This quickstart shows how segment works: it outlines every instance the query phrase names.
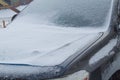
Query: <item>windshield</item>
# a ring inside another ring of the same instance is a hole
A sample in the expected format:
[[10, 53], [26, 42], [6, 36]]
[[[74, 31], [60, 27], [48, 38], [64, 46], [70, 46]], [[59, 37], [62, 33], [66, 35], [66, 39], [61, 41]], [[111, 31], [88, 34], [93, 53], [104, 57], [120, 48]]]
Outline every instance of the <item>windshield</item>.
[[108, 21], [107, 18], [109, 14], [111, 3], [112, 0], [34, 0], [27, 8], [23, 13], [24, 14], [25, 14], [24, 18], [29, 17], [29, 21], [28, 19], [27, 22], [42, 24], [50, 24], [60, 26], [71, 27], [75, 27], [92, 26], [102, 26]]

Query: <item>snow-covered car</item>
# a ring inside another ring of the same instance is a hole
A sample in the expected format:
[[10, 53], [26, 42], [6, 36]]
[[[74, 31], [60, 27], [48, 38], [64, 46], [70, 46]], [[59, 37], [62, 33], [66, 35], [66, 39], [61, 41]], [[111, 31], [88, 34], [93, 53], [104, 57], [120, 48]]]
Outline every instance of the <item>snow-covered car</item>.
[[120, 73], [120, 56], [119, 52], [120, 48], [120, 29], [119, 25], [120, 21], [120, 0], [35, 0], [32, 2], [23, 11], [19, 13], [8, 27], [4, 29], [0, 30], [0, 79], [3, 80], [60, 80], [119, 80], [120, 76], [118, 76]]

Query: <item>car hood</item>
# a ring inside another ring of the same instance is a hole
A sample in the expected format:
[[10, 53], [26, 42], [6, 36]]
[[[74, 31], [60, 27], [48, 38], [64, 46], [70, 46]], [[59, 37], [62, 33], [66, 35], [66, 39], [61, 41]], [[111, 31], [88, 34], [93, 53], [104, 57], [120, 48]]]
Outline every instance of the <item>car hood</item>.
[[0, 33], [1, 40], [0, 41], [0, 63], [15, 64], [25, 64], [41, 66], [52, 66], [60, 64], [66, 60], [69, 57], [76, 53], [77, 51], [82, 50], [94, 43], [101, 35], [101, 33], [90, 33], [92, 32], [85, 33], [84, 30], [77, 29], [75, 28], [62, 28], [50, 26], [42, 25], [22, 24], [18, 24], [20, 25], [16, 27], [16, 24], [11, 24], [8, 28], [1, 30]]

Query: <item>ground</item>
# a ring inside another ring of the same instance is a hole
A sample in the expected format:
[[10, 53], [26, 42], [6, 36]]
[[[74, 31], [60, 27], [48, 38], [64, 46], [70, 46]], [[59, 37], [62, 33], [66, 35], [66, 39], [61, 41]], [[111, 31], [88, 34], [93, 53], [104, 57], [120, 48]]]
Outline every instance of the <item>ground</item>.
[[[10, 9], [6, 9], [4, 10], [0, 10], [0, 16], [1, 14], [0, 19], [0, 28], [3, 28], [3, 21], [5, 21], [5, 25], [7, 26], [11, 21], [11, 19], [16, 13], [10, 10]], [[17, 8], [17, 9], [21, 10], [25, 8], [27, 6], [21, 6]]]

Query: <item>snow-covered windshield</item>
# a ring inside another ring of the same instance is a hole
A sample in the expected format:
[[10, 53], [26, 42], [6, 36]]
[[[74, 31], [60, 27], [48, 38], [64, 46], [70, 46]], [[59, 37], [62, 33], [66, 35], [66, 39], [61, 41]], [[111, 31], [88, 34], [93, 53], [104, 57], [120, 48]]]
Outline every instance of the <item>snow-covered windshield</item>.
[[29, 18], [29, 22], [36, 23], [52, 24], [53, 25], [69, 27], [74, 27], [91, 26], [102, 26], [107, 22], [105, 21], [110, 21], [108, 20], [107, 19], [108, 15], [110, 11], [111, 5], [112, 0], [34, 0], [27, 8], [24, 12], [23, 14], [25, 14], [27, 18], [28, 16]]

